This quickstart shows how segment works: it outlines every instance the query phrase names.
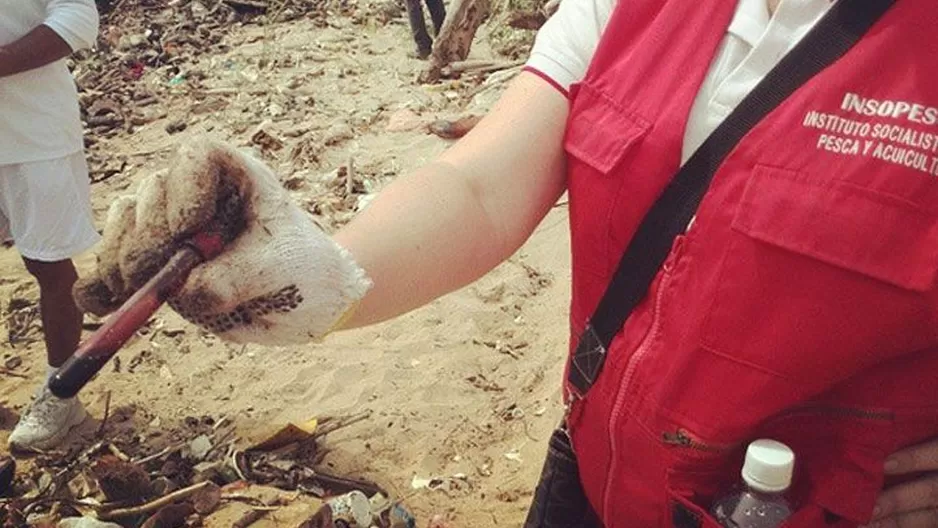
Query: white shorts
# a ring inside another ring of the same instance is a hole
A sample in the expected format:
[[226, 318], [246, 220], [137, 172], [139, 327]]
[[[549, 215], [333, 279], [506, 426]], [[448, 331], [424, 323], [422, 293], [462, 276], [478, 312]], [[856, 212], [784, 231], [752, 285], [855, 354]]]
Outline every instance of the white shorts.
[[51, 160], [18, 164], [0, 165], [0, 241], [12, 241], [23, 257], [33, 260], [50, 262], [69, 259], [91, 248], [100, 238], [94, 226], [90, 198], [90, 181], [83, 151], [65, 157]]

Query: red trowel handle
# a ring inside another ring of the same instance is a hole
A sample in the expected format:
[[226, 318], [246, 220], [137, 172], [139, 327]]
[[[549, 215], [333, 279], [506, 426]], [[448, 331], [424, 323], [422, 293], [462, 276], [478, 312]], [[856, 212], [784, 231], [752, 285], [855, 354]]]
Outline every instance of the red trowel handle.
[[195, 267], [219, 254], [224, 246], [221, 232], [212, 231], [197, 234], [185, 245], [139, 290], [108, 318], [106, 322], [84, 342], [49, 381], [49, 389], [57, 397], [68, 398], [76, 395], [88, 382], [119, 350], [128, 339], [141, 328], [165, 301], [179, 290]]

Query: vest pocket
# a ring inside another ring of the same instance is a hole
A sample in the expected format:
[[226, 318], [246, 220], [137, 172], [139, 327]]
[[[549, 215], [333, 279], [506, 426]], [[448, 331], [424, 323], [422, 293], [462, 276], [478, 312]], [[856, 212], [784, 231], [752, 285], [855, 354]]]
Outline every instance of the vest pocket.
[[[824, 402], [815, 402], [791, 409], [768, 421], [759, 431], [759, 436], [777, 439], [790, 446], [796, 455], [794, 482], [790, 496], [796, 506], [802, 506], [785, 526], [824, 527], [853, 526], [869, 519], [877, 496], [883, 485], [883, 465], [887, 455], [895, 446], [896, 417], [892, 411], [847, 406]], [[806, 520], [796, 524], [799, 519]]]
[[707, 512], [687, 498], [675, 492], [671, 491], [669, 494], [669, 506], [670, 526], [674, 528], [721, 528], [720, 524]]
[[725, 248], [700, 340], [705, 349], [726, 359], [786, 378], [808, 394], [817, 394], [876, 365], [914, 351], [933, 347], [938, 336], [929, 330], [934, 326], [935, 279], [938, 272], [938, 214], [899, 197], [819, 175], [766, 166], [756, 166], [746, 181], [728, 229], [721, 236]]
[[571, 241], [574, 293], [572, 312], [575, 321], [581, 322], [591, 315], [594, 304], [598, 300], [630, 234], [620, 231], [636, 224], [643, 213], [643, 202], [650, 203], [653, 199], [651, 192], [643, 199], [637, 191], [625, 201], [619, 196], [626, 182], [643, 175], [633, 175], [628, 166], [628, 160], [638, 152], [651, 125], [647, 120], [635, 113], [624, 109], [599, 89], [587, 83], [574, 85], [571, 91], [571, 105], [563, 143], [567, 160], [567, 181], [571, 230]]
[[[782, 526], [786, 528], [841, 528], [854, 527], [867, 521], [871, 515], [874, 502], [883, 484], [883, 461], [896, 440], [893, 436], [894, 422], [891, 414], [869, 409], [839, 407], [818, 402], [792, 409], [768, 420], [749, 434], [745, 440], [728, 444], [713, 444], [687, 431], [682, 432], [686, 441], [672, 443], [671, 453], [677, 458], [667, 473], [667, 499], [666, 526], [675, 528], [720, 526], [708, 512], [714, 501], [740, 483], [740, 472], [747, 442], [756, 438], [769, 438], [781, 441], [793, 449], [796, 458], [792, 486], [785, 495], [794, 512]], [[712, 446], [708, 451], [700, 446]]]
[[[722, 528], [722, 526], [710, 513], [687, 498], [676, 492], [669, 491], [669, 524], [665, 525], [670, 528]], [[810, 504], [796, 511], [782, 524], [780, 528], [851, 528], [857, 526], [855, 522], [848, 521], [839, 517], [816, 504]]]
[[938, 268], [938, 215], [904, 199], [835, 180], [816, 181], [798, 172], [758, 165], [750, 177], [732, 225], [734, 229], [760, 241], [909, 290], [924, 291], [933, 286]]
[[683, 471], [672, 469], [668, 472], [667, 482], [666, 501], [667, 510], [664, 515], [664, 528], [722, 528], [709, 512], [709, 505], [720, 490], [726, 486], [726, 475], [716, 470], [691, 470]]
[[588, 84], [577, 84], [571, 90], [572, 103], [564, 140], [565, 151], [571, 156], [585, 163], [600, 173], [606, 174], [612, 171], [630, 148], [644, 136], [650, 126], [649, 122], [640, 116], [624, 109], [601, 91]]
[[[671, 495], [670, 528], [722, 528], [721, 524], [714, 519], [710, 514], [680, 495]], [[781, 526], [781, 528], [844, 528], [856, 526], [834, 516], [817, 505], [810, 505], [794, 513]]]
[[[667, 492], [667, 510], [665, 514], [665, 528], [721, 528], [722, 526], [709, 511], [710, 505], [719, 495], [703, 498], [684, 489], [669, 484]], [[780, 527], [784, 528], [852, 528], [865, 521], [859, 518], [852, 520], [840, 516], [818, 501], [811, 499], [803, 503], [793, 505], [794, 510], [791, 515]], [[844, 489], [842, 493], [849, 493], [849, 489]]]
[[[681, 495], [672, 492], [669, 497], [670, 505], [669, 509], [670, 519], [669, 528], [722, 528], [722, 526], [711, 514]], [[782, 524], [780, 528], [844, 528], [857, 526], [839, 518], [817, 505], [811, 504], [794, 513]]]

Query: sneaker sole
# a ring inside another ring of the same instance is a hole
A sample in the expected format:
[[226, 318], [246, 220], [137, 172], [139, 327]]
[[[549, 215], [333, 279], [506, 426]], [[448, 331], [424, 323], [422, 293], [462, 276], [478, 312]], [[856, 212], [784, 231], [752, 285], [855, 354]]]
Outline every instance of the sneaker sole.
[[13, 450], [27, 450], [32, 449], [45, 450], [53, 448], [61, 444], [71, 431], [89, 416], [84, 406], [80, 404], [76, 407], [78, 410], [71, 413], [66, 421], [67, 425], [61, 428], [55, 435], [43, 440], [34, 442], [29, 445], [21, 445], [14, 442], [10, 442], [9, 447]]

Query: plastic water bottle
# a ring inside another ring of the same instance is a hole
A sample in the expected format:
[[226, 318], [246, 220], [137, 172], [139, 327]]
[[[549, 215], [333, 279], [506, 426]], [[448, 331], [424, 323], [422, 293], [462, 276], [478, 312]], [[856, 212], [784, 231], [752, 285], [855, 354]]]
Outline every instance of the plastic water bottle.
[[714, 503], [711, 513], [722, 526], [729, 528], [777, 528], [791, 515], [791, 509], [785, 497], [785, 493], [791, 485], [795, 457], [793, 451], [785, 444], [772, 440], [763, 439], [752, 442], [748, 447], [742, 473], [743, 486]]

